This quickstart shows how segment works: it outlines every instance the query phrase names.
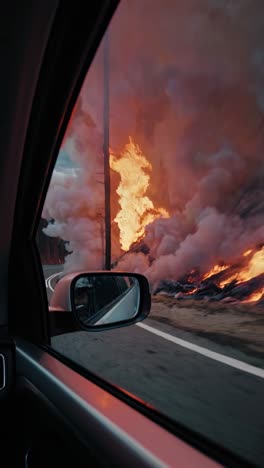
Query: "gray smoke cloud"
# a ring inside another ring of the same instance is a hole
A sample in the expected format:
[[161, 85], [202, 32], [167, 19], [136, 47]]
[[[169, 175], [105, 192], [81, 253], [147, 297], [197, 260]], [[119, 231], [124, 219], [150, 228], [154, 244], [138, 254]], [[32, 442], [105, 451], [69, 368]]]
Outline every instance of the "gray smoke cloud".
[[[170, 218], [157, 220], [146, 228], [145, 242], [150, 254], [128, 253], [118, 262], [117, 268], [145, 273], [152, 283], [165, 278], [178, 279], [196, 266], [203, 273], [219, 261], [234, 262], [246, 250], [264, 241], [264, 174], [263, 153], [264, 95], [263, 91], [264, 65], [264, 5], [262, 1], [242, 0], [236, 3], [228, 1], [188, 0], [181, 2], [170, 0], [124, 0], [121, 4], [112, 22], [109, 33], [110, 49], [110, 144], [116, 153], [120, 152], [131, 134], [153, 166], [148, 194], [157, 206], [163, 206], [170, 212]], [[87, 268], [103, 268], [103, 157], [102, 153], [103, 133], [103, 57], [100, 49], [88, 74], [64, 141], [63, 149], [78, 167], [74, 175], [54, 174], [42, 216], [56, 220], [45, 231], [49, 236], [58, 235], [69, 242], [70, 255], [66, 259], [66, 271]], [[113, 222], [113, 260], [121, 255], [117, 227]], [[117, 214], [118, 205], [115, 189], [118, 183], [117, 175], [113, 175], [112, 218]]]

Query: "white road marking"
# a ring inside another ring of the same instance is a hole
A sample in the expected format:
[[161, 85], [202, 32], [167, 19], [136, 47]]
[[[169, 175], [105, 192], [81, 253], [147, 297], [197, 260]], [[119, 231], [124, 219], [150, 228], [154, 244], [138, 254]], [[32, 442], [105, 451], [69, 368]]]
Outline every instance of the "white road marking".
[[55, 277], [60, 275], [62, 273], [60, 272], [58, 273], [56, 273], [52, 275], [45, 280], [46, 286], [46, 288], [48, 288], [53, 292], [54, 292], [54, 288], [52, 287], [51, 282]]
[[238, 360], [202, 347], [169, 334], [161, 331], [150, 326], [142, 323], [135, 324], [147, 331], [148, 331], [169, 341], [195, 352], [212, 359], [225, 364], [239, 370], [243, 371], [261, 378], [264, 378], [264, 369], [262, 369]]
[[[47, 289], [49, 286], [49, 281], [53, 278], [54, 274], [53, 273], [50, 277], [46, 278], [45, 282], [46, 286]], [[55, 276], [57, 274], [56, 272]]]

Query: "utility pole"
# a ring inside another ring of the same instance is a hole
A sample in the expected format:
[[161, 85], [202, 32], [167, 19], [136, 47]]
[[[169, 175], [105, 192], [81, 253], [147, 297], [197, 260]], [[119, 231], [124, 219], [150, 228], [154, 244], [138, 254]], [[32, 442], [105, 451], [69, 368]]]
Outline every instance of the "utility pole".
[[103, 132], [104, 136], [103, 143], [104, 167], [104, 179], [105, 201], [105, 270], [111, 270], [111, 218], [110, 195], [111, 186], [110, 185], [110, 175], [109, 152], [109, 35], [108, 31], [107, 31], [103, 40], [103, 100], [104, 98], [103, 107]]

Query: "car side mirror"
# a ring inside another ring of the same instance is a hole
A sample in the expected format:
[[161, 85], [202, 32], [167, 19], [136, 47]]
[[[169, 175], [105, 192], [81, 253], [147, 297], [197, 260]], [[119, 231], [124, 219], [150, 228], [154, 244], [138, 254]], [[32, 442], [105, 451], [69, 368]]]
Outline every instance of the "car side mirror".
[[96, 331], [105, 329], [111, 329], [133, 324], [146, 318], [149, 313], [151, 304], [151, 299], [148, 281], [146, 277], [140, 274], [106, 271], [102, 272], [96, 272], [71, 274], [61, 278], [55, 288], [50, 304], [50, 312], [67, 311], [72, 312], [80, 328], [89, 331]]

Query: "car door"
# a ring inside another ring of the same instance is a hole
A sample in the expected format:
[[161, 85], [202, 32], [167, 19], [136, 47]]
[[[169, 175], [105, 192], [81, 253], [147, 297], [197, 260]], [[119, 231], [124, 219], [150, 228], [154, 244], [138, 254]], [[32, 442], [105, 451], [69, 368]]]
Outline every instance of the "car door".
[[[14, 102], [14, 109], [10, 119], [10, 137], [17, 145], [9, 150], [13, 158], [11, 162], [7, 159], [5, 171], [5, 180], [13, 180], [11, 191], [7, 183], [1, 188], [4, 195], [1, 207], [9, 222], [6, 234], [8, 248], [2, 271], [3, 277], [3, 352], [7, 379], [6, 394], [2, 393], [5, 405], [5, 437], [10, 466], [25, 466], [29, 468], [49, 466], [124, 466], [139, 467], [144, 466], [201, 467], [218, 466], [222, 463], [228, 466], [243, 466], [246, 462], [219, 445], [209, 442], [206, 438], [176, 422], [172, 424], [171, 420], [140, 399], [104, 379], [68, 358], [51, 346], [51, 329], [45, 283], [38, 249], [35, 241], [42, 209], [57, 155], [83, 80], [118, 2], [114, 0], [104, 0], [97, 2], [37, 2], [33, 7], [29, 2], [21, 18], [24, 29], [33, 31], [31, 37], [16, 35], [15, 47], [21, 41], [19, 77], [19, 82], [22, 88], [20, 100]], [[12, 24], [12, 8], [5, 12], [6, 25]], [[9, 84], [9, 94], [16, 87], [12, 80]], [[10, 204], [6, 203], [11, 192]], [[15, 2], [15, 7], [19, 9], [19, 2]], [[16, 142], [17, 131], [20, 139]]]

